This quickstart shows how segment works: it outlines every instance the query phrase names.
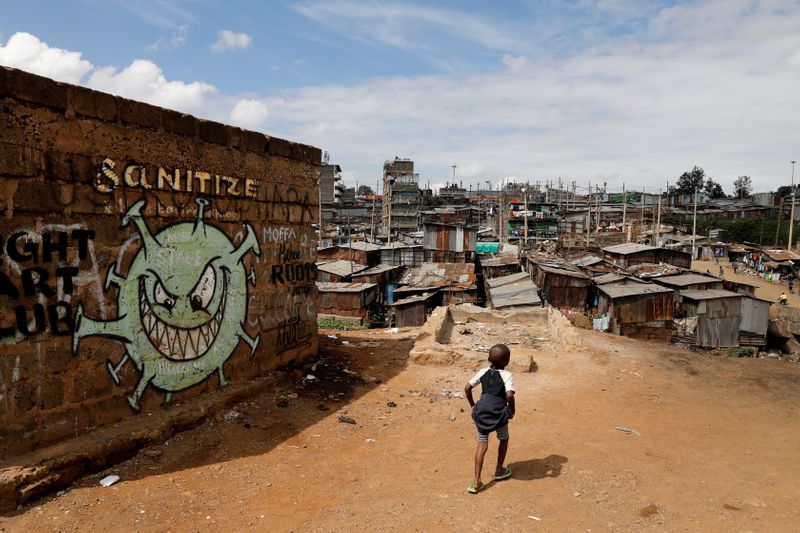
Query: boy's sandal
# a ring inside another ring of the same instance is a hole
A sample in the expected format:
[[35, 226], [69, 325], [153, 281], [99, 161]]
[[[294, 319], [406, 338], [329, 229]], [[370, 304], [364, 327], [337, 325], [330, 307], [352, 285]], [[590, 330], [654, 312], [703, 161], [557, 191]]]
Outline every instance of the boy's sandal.
[[474, 485], [474, 481], [472, 482], [471, 482], [468, 488], [468, 492], [472, 494], [476, 494], [485, 488], [485, 484], [481, 483], [480, 481], [477, 487]]
[[500, 475], [494, 476], [494, 480], [498, 481], [503, 480], [510, 478], [512, 474], [512, 470], [510, 468], [506, 467], [505, 471]]

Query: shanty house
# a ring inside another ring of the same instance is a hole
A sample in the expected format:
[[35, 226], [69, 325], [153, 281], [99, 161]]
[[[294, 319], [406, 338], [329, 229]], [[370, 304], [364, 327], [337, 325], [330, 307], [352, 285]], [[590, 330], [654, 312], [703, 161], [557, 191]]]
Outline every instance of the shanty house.
[[646, 282], [634, 276], [618, 273], [610, 272], [593, 277], [592, 282], [599, 286], [600, 285], [614, 284], [616, 285], [643, 284]]
[[423, 232], [423, 243], [426, 262], [447, 262], [452, 263], [470, 261], [474, 258], [474, 254], [477, 242], [477, 227], [467, 226], [460, 224], [432, 223], [424, 223]]
[[639, 338], [656, 339], [666, 341], [671, 338], [673, 326], [673, 301], [675, 292], [671, 289], [654, 284], [632, 282], [625, 285], [619, 284], [598, 285], [598, 311], [609, 313], [609, 331], [615, 334]]
[[491, 279], [517, 273], [521, 270], [517, 257], [511, 254], [501, 254], [493, 257], [481, 257], [479, 261], [480, 269], [484, 279]]
[[426, 321], [428, 316], [437, 306], [437, 296], [441, 294], [437, 292], [431, 293], [428, 292], [395, 301], [392, 305], [392, 309], [394, 317], [393, 324], [397, 327], [410, 327], [423, 325]]
[[317, 271], [317, 281], [328, 282], [347, 282], [351, 280], [351, 276], [368, 268], [366, 265], [360, 264], [346, 260], [336, 259], [338, 260], [325, 261], [316, 263]]
[[732, 347], [739, 346], [739, 336], [741, 321], [742, 295], [725, 290], [711, 289], [704, 290], [688, 290], [680, 291], [679, 313], [683, 318], [679, 319], [680, 325], [675, 335], [677, 340], [700, 347], [709, 348]]
[[683, 274], [651, 278], [655, 283], [678, 291], [689, 290], [723, 289], [723, 280], [719, 278], [693, 273]]
[[375, 283], [379, 288], [379, 302], [391, 304], [393, 301], [393, 292], [397, 285], [397, 281], [402, 273], [404, 267], [400, 266], [379, 264], [379, 265], [366, 269], [362, 270], [351, 276], [352, 282], [367, 283]]
[[378, 298], [378, 288], [376, 284], [368, 283], [350, 283], [316, 282], [319, 294], [318, 305], [318, 318], [331, 317], [361, 325], [370, 322], [371, 308]]
[[[477, 281], [474, 263], [424, 263], [419, 267], [407, 269], [398, 281], [398, 285], [420, 288], [437, 288], [443, 292], [444, 305], [460, 303], [475, 303], [477, 299]], [[399, 292], [395, 289], [395, 295]]]
[[605, 258], [614, 263], [626, 267], [647, 263], [654, 263], [652, 264], [665, 263], [687, 269], [691, 267], [691, 253], [645, 245], [634, 243], [626, 243], [606, 247], [602, 249]]
[[422, 245], [410, 245], [403, 243], [392, 243], [381, 247], [380, 254], [380, 263], [399, 266], [412, 267], [418, 267], [424, 263], [424, 251]]
[[338, 259], [340, 260], [351, 261], [371, 267], [381, 263], [381, 246], [376, 244], [361, 241], [357, 241], [346, 244], [339, 245], [317, 250], [317, 260], [320, 262]]
[[540, 289], [542, 297], [547, 304], [560, 309], [584, 309], [589, 302], [589, 287], [591, 280], [586, 274], [557, 265], [541, 263], [534, 263], [533, 265], [535, 283]]

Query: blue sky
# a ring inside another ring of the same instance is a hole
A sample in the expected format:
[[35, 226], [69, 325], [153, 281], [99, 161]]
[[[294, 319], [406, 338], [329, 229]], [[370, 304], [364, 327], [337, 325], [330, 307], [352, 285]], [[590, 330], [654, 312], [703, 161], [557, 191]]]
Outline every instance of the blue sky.
[[789, 180], [789, 159], [800, 159], [800, 0], [653, 1], [605, 0], [442, 2], [315, 0], [296, 2], [220, 2], [209, 0], [77, 0], [70, 2], [5, 2], [0, 27], [0, 63], [322, 147], [342, 166], [348, 183], [376, 183], [384, 160], [397, 156], [414, 158], [423, 181], [444, 183], [457, 163], [457, 178], [467, 183], [519, 179], [576, 181], [579, 188], [592, 182], [656, 190], [694, 165], [701, 165], [728, 190], [737, 174], [751, 175], [758, 190], [770, 190]]

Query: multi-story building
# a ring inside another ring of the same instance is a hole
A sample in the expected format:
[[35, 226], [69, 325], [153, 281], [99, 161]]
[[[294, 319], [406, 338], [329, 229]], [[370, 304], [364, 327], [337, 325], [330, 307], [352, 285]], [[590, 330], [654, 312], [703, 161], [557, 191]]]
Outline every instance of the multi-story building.
[[382, 225], [387, 233], [398, 232], [410, 232], [417, 231], [419, 227], [420, 196], [419, 181], [419, 175], [414, 173], [414, 162], [409, 159], [396, 158], [383, 164], [383, 176]]
[[320, 202], [324, 205], [336, 204], [340, 203], [341, 196], [343, 189], [341, 174], [341, 168], [338, 164], [329, 164], [329, 155], [325, 151], [323, 163], [319, 166], [320, 190]]

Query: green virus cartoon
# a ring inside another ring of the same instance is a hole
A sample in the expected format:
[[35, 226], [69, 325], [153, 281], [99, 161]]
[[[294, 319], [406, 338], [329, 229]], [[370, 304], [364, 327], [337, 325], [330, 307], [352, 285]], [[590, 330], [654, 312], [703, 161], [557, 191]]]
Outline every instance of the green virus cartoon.
[[259, 245], [252, 227], [245, 223], [246, 236], [238, 248], [218, 229], [203, 222], [203, 210], [210, 204], [201, 197], [197, 202], [197, 219], [192, 222], [178, 222], [153, 235], [142, 216], [145, 199], [136, 202], [121, 219], [121, 228], [133, 223], [137, 227], [141, 243], [125, 276], [119, 275], [119, 265], [115, 262], [109, 269], [105, 285], [106, 292], [112, 284], [118, 286], [118, 317], [111, 320], [97, 320], [86, 316], [80, 304], [77, 309], [72, 350], [76, 354], [81, 338], [93, 336], [107, 337], [122, 342], [126, 351], [118, 365], [107, 360], [108, 371], [116, 384], [120, 385], [119, 370], [130, 360], [141, 374], [135, 390], [127, 399], [132, 409], [139, 410], [139, 401], [147, 386], [151, 385], [166, 392], [165, 402], [170, 402], [171, 394], [198, 384], [216, 371], [221, 385], [227, 384], [222, 367], [242, 339], [249, 347], [252, 358], [260, 338], [248, 336], [244, 328], [247, 311], [247, 280], [255, 281], [254, 272], [246, 273], [243, 258], [250, 251], [259, 255]]

